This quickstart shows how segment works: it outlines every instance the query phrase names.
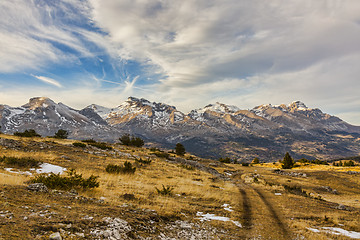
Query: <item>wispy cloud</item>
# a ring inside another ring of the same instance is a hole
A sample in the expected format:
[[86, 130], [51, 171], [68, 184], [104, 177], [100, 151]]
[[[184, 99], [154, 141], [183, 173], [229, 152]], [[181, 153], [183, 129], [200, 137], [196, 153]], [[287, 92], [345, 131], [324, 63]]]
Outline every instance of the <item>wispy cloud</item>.
[[55, 86], [59, 88], [60, 88], [64, 87], [57, 81], [51, 78], [42, 76], [38, 76], [32, 75], [32, 76], [45, 83], [48, 84]]
[[[355, 91], [360, 89], [360, 23], [360, 0], [307, 1], [217, 0], [184, 0], [180, 1], [162, 0], [72, 0], [52, 1], [5, 0], [0, 2], [0, 46], [0, 73], [36, 72], [39, 77], [48, 75], [42, 71], [51, 72], [52, 66], [66, 66], [66, 70], [78, 71], [73, 80], [67, 76], [69, 82], [76, 83], [81, 73], [87, 90], [81, 92], [91, 97], [96, 92], [97, 99], [107, 99], [110, 90], [117, 102], [117, 95], [135, 94], [152, 100], [168, 102], [186, 111], [216, 101], [223, 101], [246, 109], [264, 103], [285, 103], [299, 99], [312, 106], [319, 107], [333, 114], [342, 114], [350, 119], [349, 108], [359, 111], [360, 95]], [[92, 69], [82, 70], [91, 60], [98, 71]], [[47, 83], [57, 87], [67, 85], [59, 81], [51, 83]], [[73, 91], [63, 86], [63, 91]], [[132, 80], [127, 76], [138, 76]]]

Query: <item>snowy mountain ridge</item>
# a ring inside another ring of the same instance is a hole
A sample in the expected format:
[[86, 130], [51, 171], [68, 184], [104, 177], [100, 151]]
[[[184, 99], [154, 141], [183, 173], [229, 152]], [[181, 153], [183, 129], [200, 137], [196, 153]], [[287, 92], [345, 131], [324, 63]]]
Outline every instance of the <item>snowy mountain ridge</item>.
[[[206, 156], [222, 156], [231, 153], [231, 155], [244, 157], [265, 156], [272, 158], [279, 156], [283, 151], [292, 151], [299, 156], [324, 156], [328, 154], [337, 155], [357, 155], [360, 151], [360, 127], [351, 125], [334, 116], [324, 113], [319, 109], [310, 109], [302, 102], [296, 101], [289, 104], [273, 105], [269, 104], [257, 106], [249, 110], [242, 110], [237, 107], [217, 102], [198, 109], [193, 110], [186, 114], [179, 111], [173, 106], [163, 103], [151, 102], [142, 98], [130, 97], [115, 108], [107, 108], [96, 104], [92, 104], [80, 110], [76, 110], [61, 103], [56, 103], [49, 98], [38, 97], [30, 99], [28, 103], [20, 107], [12, 107], [5, 105], [0, 105], [0, 122], [1, 130], [5, 133], [12, 133], [29, 129], [34, 129], [43, 136], [51, 136], [60, 128], [70, 131], [70, 137], [77, 139], [91, 138], [108, 141], [115, 141], [121, 134], [128, 133], [142, 137], [148, 141], [169, 147], [178, 142], [183, 142], [189, 151]], [[318, 143], [312, 146], [312, 142]]]

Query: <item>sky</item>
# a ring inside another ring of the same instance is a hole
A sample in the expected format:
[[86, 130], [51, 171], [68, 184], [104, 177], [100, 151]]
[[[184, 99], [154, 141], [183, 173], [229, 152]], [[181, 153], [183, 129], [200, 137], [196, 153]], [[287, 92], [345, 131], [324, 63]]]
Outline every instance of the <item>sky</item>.
[[24, 105], [31, 97], [44, 96], [78, 109], [94, 103], [108, 107], [116, 107], [130, 96], [161, 102], [176, 106], [178, 110], [185, 112], [216, 102], [235, 105], [243, 109], [249, 109], [262, 104], [286, 104], [299, 100], [311, 108], [319, 108], [323, 111], [337, 116], [354, 125], [360, 125], [360, 0], [183, 0], [179, 1], [161, 0], [0, 0], [0, 103], [15, 106]]

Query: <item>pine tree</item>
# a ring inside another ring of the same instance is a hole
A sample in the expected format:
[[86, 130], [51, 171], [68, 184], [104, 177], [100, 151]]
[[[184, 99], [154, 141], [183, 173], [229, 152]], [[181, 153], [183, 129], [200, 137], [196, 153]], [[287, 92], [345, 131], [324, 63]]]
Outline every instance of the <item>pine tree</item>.
[[260, 162], [258, 158], [256, 157], [255, 157], [252, 162], [252, 164], [259, 164]]
[[282, 168], [285, 169], [289, 169], [293, 168], [294, 164], [295, 164], [294, 161], [288, 152], [287, 152], [284, 157], [283, 161], [282, 162]]
[[175, 149], [175, 153], [178, 155], [182, 156], [184, 155], [186, 151], [185, 152], [185, 148], [181, 143], [177, 143]]
[[55, 133], [54, 138], [63, 139], [67, 139], [68, 137], [68, 133], [69, 135], [68, 131], [61, 129], [60, 129]]

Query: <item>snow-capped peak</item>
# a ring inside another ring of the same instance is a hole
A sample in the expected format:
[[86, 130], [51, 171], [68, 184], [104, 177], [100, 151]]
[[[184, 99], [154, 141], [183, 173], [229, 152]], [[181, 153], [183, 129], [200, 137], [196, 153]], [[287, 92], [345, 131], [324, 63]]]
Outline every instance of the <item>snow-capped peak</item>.
[[290, 105], [289, 103], [289, 108], [293, 109], [302, 110], [308, 110], [308, 108], [303, 102], [299, 101], [296, 101], [292, 102]]
[[219, 113], [234, 113], [240, 110], [238, 107], [230, 105], [228, 105], [221, 103], [217, 102], [214, 104], [210, 104], [201, 109], [197, 110], [200, 112], [211, 111]]
[[110, 113], [111, 113], [112, 109], [108, 108], [95, 104], [92, 104], [88, 106], [85, 108], [91, 109], [101, 117], [101, 118], [106, 119]]
[[41, 108], [41, 107], [45, 108], [53, 106], [57, 105], [56, 104], [54, 101], [49, 98], [45, 97], [33, 97], [35, 98], [31, 98], [27, 104], [23, 105], [23, 107], [28, 108], [32, 110], [36, 109], [37, 108]]

